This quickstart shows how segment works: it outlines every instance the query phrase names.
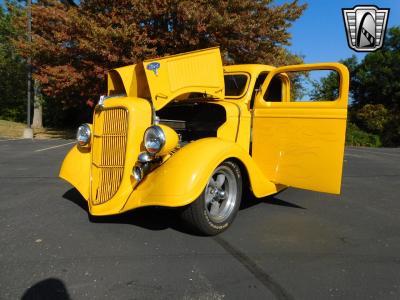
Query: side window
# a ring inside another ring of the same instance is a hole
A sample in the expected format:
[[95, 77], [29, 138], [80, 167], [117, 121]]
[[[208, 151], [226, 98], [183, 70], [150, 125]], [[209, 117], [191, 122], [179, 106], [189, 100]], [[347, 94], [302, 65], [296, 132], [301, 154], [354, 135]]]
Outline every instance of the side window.
[[264, 100], [266, 101], [273, 102], [281, 102], [282, 100], [282, 91], [283, 87], [282, 84], [282, 80], [278, 75], [273, 77], [264, 96]]
[[[290, 93], [289, 102], [307, 102], [330, 101], [338, 100], [340, 83], [339, 75], [336, 71], [330, 70], [312, 70], [310, 71], [297, 71], [285, 73], [290, 82]], [[277, 98], [278, 96], [267, 94], [270, 88], [274, 89], [275, 83], [273, 82], [275, 78], [273, 78], [266, 94], [269, 99], [274, 97]], [[267, 101], [273, 101], [272, 99]], [[280, 76], [278, 75], [274, 77]]]
[[328, 101], [333, 101], [338, 100], [340, 83], [339, 75], [336, 71], [330, 70], [310, 70], [312, 71], [294, 72], [289, 72], [288, 75], [291, 81], [290, 102], [305, 102]]
[[225, 96], [229, 97], [230, 96], [236, 97], [242, 95], [244, 92], [247, 84], [248, 78], [248, 76], [242, 74], [238, 74], [232, 75], [226, 74], [228, 75], [224, 75], [225, 92]]

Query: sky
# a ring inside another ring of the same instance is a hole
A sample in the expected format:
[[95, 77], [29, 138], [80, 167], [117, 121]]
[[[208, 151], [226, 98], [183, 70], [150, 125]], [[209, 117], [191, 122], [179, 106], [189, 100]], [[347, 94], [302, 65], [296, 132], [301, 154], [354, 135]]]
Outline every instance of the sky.
[[[348, 47], [347, 40], [341, 8], [352, 8], [356, 5], [374, 5], [380, 8], [390, 8], [388, 23], [388, 28], [394, 26], [400, 26], [400, 0], [381, 0], [377, 1], [347, 0], [300, 0], [300, 3], [308, 3], [308, 7], [299, 19], [295, 21], [289, 31], [292, 35], [291, 45], [287, 48], [293, 53], [303, 55], [306, 63], [325, 62], [335, 62], [349, 57], [355, 54], [360, 61], [365, 55], [365, 53], [356, 52]], [[279, 4], [289, 1], [277, 0], [276, 3]]]
[[[400, 26], [400, 0], [317, 0], [299, 0], [301, 4], [307, 3], [308, 7], [300, 18], [294, 22], [289, 31], [292, 35], [291, 45], [287, 48], [293, 53], [303, 55], [306, 63], [321, 62], [333, 62], [350, 57], [354, 54], [361, 60], [365, 55], [365, 53], [359, 53], [354, 51], [348, 47], [347, 40], [341, 8], [351, 8], [356, 5], [375, 5], [381, 8], [390, 8], [390, 12], [388, 22], [388, 28], [394, 26]], [[281, 4], [290, 1], [286, 0], [275, 0], [275, 4]], [[3, 0], [0, 0], [0, 4], [3, 4]]]

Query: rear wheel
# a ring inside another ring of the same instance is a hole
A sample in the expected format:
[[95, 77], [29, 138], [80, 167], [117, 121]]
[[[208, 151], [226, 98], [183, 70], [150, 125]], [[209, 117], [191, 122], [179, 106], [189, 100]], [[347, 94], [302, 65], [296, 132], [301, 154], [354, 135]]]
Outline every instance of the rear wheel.
[[242, 178], [240, 170], [236, 163], [229, 161], [225, 161], [215, 169], [206, 186], [201, 195], [191, 204], [184, 208], [182, 215], [183, 219], [199, 232], [206, 235], [215, 235], [225, 230], [232, 222], [236, 215], [241, 202], [242, 188]]

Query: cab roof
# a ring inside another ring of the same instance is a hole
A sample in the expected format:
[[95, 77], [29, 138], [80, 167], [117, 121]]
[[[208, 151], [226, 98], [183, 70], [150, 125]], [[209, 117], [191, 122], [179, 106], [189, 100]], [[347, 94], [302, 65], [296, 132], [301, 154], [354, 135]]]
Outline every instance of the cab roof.
[[239, 64], [235, 65], [228, 65], [223, 67], [225, 73], [234, 72], [246, 72], [251, 74], [256, 73], [258, 74], [263, 71], [270, 71], [274, 69], [275, 69], [275, 67], [270, 65], [258, 64]]

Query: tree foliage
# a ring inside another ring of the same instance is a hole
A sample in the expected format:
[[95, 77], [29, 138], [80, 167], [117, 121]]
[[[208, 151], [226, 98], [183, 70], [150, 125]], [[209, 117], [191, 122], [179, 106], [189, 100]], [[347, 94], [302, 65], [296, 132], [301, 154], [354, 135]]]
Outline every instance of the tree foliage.
[[375, 134], [365, 132], [365, 131], [361, 130], [358, 126], [353, 123], [349, 122], [347, 125], [346, 134], [346, 145], [355, 146], [379, 147], [383, 145], [382, 144], [379, 136]]
[[[367, 135], [361, 135], [359, 131], [364, 131], [372, 134], [379, 135], [383, 145], [388, 146], [400, 146], [400, 82], [399, 78], [400, 70], [400, 27], [393, 27], [388, 30], [383, 49], [367, 54], [361, 62], [358, 62], [354, 56], [341, 62], [349, 68], [351, 78], [350, 83], [350, 106], [349, 121], [356, 124], [348, 134], [356, 133], [358, 137], [367, 137]], [[331, 74], [322, 79], [322, 84], [316, 86], [316, 93], [322, 95], [330, 95], [334, 92], [334, 88], [338, 86], [338, 79]], [[363, 138], [358, 141], [369, 140]]]
[[366, 104], [359, 109], [355, 112], [355, 116], [359, 124], [369, 132], [377, 134], [382, 134], [390, 118], [389, 112], [388, 111], [383, 104]]
[[17, 53], [12, 41], [12, 40], [21, 33], [12, 24], [13, 15], [7, 12], [0, 6], [0, 117], [3, 119], [18, 121], [23, 121], [26, 115], [25, 111], [26, 99], [26, 65], [24, 61]]
[[382, 49], [368, 54], [357, 68], [356, 75], [352, 89], [354, 94], [354, 101], [357, 106], [362, 106], [368, 104], [382, 104], [390, 110], [400, 111], [400, 82], [399, 78], [400, 70], [400, 27], [393, 27], [389, 29]]
[[[104, 89], [104, 76], [108, 69], [133, 63], [148, 58], [215, 46], [220, 46], [225, 63], [264, 63], [280, 65], [302, 61], [300, 58], [288, 52], [283, 46], [289, 45], [290, 37], [288, 29], [291, 25], [303, 12], [305, 5], [299, 5], [297, 0], [280, 5], [274, 4], [272, 0], [231, 0], [215, 1], [197, 0], [193, 1], [165, 0], [123, 0], [117, 1], [95, 0], [81, 0], [78, 5], [71, 5], [74, 1], [38, 0], [32, 7], [33, 23], [33, 43], [29, 44], [22, 36], [14, 42], [23, 57], [32, 56], [35, 71], [34, 78], [40, 82], [43, 93], [54, 101], [61, 102], [64, 107], [77, 107], [85, 103], [93, 104]], [[16, 24], [22, 28], [26, 21], [24, 17], [16, 18]]]
[[400, 146], [400, 82], [399, 78], [400, 70], [400, 27], [393, 27], [389, 29], [382, 50], [367, 54], [364, 59], [357, 67], [352, 89], [354, 97], [354, 101], [352, 119], [362, 129], [372, 133], [376, 133], [380, 135], [383, 145], [390, 146]]
[[[332, 100], [337, 98], [338, 96], [339, 79], [338, 75], [336, 71], [332, 71], [325, 77], [320, 78], [320, 80], [314, 80], [312, 83], [312, 87], [313, 89], [311, 94], [313, 99], [323, 99]], [[350, 86], [354, 78], [355, 72], [358, 65], [356, 55], [351, 57], [340, 61], [340, 63], [344, 64], [348, 69], [350, 74], [350, 80], [351, 78]], [[350, 88], [350, 96], [352, 99], [352, 91]]]

